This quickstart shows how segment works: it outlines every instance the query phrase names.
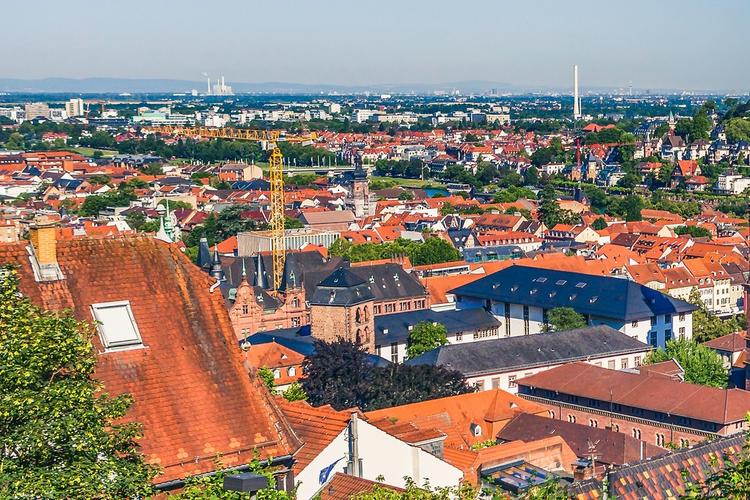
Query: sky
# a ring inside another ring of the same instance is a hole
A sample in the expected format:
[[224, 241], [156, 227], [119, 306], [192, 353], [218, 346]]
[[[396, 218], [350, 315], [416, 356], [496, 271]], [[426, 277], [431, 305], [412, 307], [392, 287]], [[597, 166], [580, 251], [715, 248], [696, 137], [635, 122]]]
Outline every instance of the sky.
[[578, 64], [582, 87], [633, 87], [639, 89], [750, 90], [750, 0], [635, 0], [623, 1], [491, 0], [266, 0], [37, 0], [4, 2], [0, 78], [35, 79], [53, 77], [169, 78], [202, 81], [202, 73], [224, 74], [229, 82], [284, 82], [355, 85], [453, 82], [483, 80], [535, 87], [570, 87], [573, 64]]

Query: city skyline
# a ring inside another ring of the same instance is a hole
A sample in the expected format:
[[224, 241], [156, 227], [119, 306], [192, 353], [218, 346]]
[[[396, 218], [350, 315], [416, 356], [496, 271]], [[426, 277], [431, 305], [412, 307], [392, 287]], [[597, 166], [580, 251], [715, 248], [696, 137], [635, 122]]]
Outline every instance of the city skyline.
[[[114, 2], [89, 3], [77, 0], [62, 5], [44, 1], [45, 17], [38, 21], [38, 35], [30, 38], [20, 23], [7, 27], [7, 49], [0, 79], [93, 78], [170, 79], [203, 82], [202, 74], [223, 75], [230, 83], [285, 82], [322, 85], [363, 86], [434, 84], [479, 80], [521, 88], [570, 89], [570, 67], [578, 63], [582, 89], [605, 88], [668, 89], [694, 91], [748, 91], [750, 68], [737, 62], [749, 59], [750, 36], [740, 25], [750, 12], [750, 4], [732, 0], [718, 6], [699, 1], [662, 3], [634, 2], [626, 9], [584, 1], [573, 6], [544, 1], [528, 5], [471, 3], [458, 11], [447, 2], [415, 2], [404, 5], [389, 1], [379, 3], [377, 10], [335, 1], [297, 5], [292, 9], [269, 4], [250, 5], [229, 0], [217, 17], [194, 15], [203, 4], [190, 0], [177, 11], [165, 3], [134, 2], [131, 10], [116, 10]], [[25, 4], [7, 5], [8, 18], [28, 18], [38, 13]], [[222, 12], [230, 12], [237, 25], [226, 25]]]

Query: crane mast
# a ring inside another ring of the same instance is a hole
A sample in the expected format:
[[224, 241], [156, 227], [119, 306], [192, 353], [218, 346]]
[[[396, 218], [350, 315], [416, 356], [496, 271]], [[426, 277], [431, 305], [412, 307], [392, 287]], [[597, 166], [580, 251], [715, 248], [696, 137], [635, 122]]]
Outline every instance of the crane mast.
[[316, 137], [315, 132], [304, 135], [286, 135], [282, 137], [279, 131], [273, 130], [256, 130], [246, 129], [197, 127], [153, 126], [155, 127], [145, 127], [144, 131], [165, 135], [236, 140], [260, 142], [272, 151], [269, 157], [269, 173], [271, 196], [271, 241], [273, 272], [273, 288], [278, 291], [281, 287], [283, 277], [285, 261], [285, 224], [284, 205], [285, 207], [283, 176], [283, 157], [277, 141], [283, 140], [287, 142], [306, 143], [312, 143]]
[[285, 261], [285, 247], [284, 208], [285, 204], [283, 182], [283, 168], [282, 164], [283, 156], [278, 146], [274, 144], [272, 152], [269, 158], [269, 171], [271, 194], [271, 240], [273, 271], [273, 282], [274, 290], [280, 290], [283, 276]]

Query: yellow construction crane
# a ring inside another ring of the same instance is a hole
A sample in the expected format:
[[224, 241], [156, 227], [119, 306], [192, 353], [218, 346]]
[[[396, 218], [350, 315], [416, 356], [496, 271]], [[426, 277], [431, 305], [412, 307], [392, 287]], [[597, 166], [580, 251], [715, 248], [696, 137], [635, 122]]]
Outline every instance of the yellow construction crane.
[[144, 131], [163, 135], [182, 136], [196, 138], [210, 138], [253, 141], [262, 143], [265, 149], [270, 149], [271, 153], [269, 157], [269, 176], [271, 192], [271, 240], [273, 271], [273, 284], [274, 290], [279, 290], [282, 282], [285, 262], [284, 192], [283, 177], [283, 157], [278, 142], [312, 143], [317, 136], [313, 133], [302, 135], [283, 135], [277, 130], [238, 129], [225, 127], [220, 128], [202, 127], [156, 126], [144, 128]]

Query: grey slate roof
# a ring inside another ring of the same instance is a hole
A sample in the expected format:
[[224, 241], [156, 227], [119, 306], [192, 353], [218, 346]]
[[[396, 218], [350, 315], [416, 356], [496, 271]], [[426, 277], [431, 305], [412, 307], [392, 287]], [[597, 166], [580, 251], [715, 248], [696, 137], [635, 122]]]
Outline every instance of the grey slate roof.
[[309, 301], [311, 305], [342, 306], [348, 306], [364, 302], [373, 300], [373, 296], [370, 284], [352, 272], [349, 268], [342, 267], [337, 269], [322, 281], [318, 284], [317, 288]]
[[392, 300], [403, 299], [414, 297], [426, 296], [427, 293], [424, 287], [416, 276], [406, 271], [400, 264], [394, 263], [383, 263], [374, 265], [354, 266], [350, 267], [351, 272], [366, 281], [371, 285], [371, 292], [375, 300]]
[[452, 290], [459, 301], [461, 297], [470, 297], [501, 302], [519, 304], [549, 309], [560, 307], [571, 307], [581, 314], [622, 321], [643, 320], [655, 315], [690, 312], [698, 308], [694, 305], [667, 295], [632, 281], [621, 278], [609, 277], [515, 265], [475, 281]]
[[440, 323], [446, 327], [448, 335], [485, 328], [497, 327], [501, 324], [493, 315], [481, 308], [465, 310], [435, 311], [429, 309], [377, 316], [374, 318], [375, 328], [375, 341], [377, 345], [387, 345], [394, 342], [405, 343], [409, 336], [409, 326], [414, 326], [421, 322], [429, 322]]
[[520, 369], [563, 364], [569, 362], [585, 360], [590, 357], [598, 357], [623, 354], [649, 350], [650, 346], [641, 342], [606, 325], [600, 325], [573, 330], [494, 339], [468, 343], [446, 345], [425, 353], [406, 363], [411, 364], [424, 364], [445, 366], [458, 371], [468, 377]]

